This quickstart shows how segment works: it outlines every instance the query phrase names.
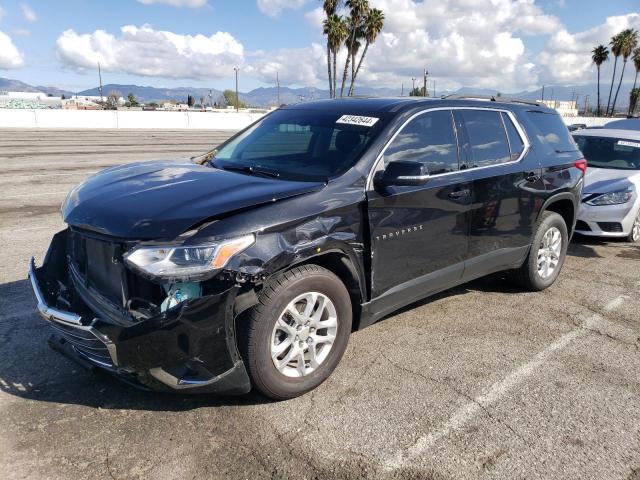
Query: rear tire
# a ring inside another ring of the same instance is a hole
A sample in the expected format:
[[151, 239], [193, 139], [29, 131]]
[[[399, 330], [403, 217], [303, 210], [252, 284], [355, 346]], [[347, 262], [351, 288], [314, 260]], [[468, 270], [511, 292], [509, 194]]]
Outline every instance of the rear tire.
[[351, 331], [352, 319], [352, 307], [348, 291], [338, 277], [328, 270], [316, 265], [304, 265], [279, 274], [268, 281], [259, 296], [259, 301], [249, 314], [246, 324], [239, 327], [239, 347], [250, 377], [255, 388], [267, 397], [278, 400], [287, 399], [299, 396], [317, 387], [328, 378], [340, 361], [346, 348]]
[[564, 263], [569, 239], [567, 227], [562, 216], [554, 212], [546, 211], [542, 213], [536, 229], [530, 251], [523, 265], [513, 272], [513, 279], [523, 288], [530, 291], [541, 291], [551, 286], [557, 278]]

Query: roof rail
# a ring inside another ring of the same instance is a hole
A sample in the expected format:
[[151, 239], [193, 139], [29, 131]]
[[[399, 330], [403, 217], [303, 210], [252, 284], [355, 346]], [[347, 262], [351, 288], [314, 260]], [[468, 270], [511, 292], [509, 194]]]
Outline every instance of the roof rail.
[[442, 96], [442, 99], [459, 100], [463, 99], [492, 101], [496, 102], [513, 103], [517, 103], [530, 105], [535, 106], [542, 106], [539, 102], [520, 99], [517, 98], [505, 97], [494, 95], [486, 95], [464, 94], [449, 94], [451, 95]]

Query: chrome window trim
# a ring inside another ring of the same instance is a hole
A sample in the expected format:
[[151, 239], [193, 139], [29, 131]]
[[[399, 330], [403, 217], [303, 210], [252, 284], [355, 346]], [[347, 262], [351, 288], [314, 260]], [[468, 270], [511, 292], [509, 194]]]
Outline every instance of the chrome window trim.
[[[406, 126], [410, 122], [419, 116], [430, 112], [448, 110], [452, 112], [455, 110], [476, 110], [500, 112], [505, 113], [511, 120], [518, 133], [523, 141], [524, 147], [522, 152], [518, 159], [493, 165], [479, 167], [432, 175], [431, 178], [447, 176], [469, 171], [475, 171], [519, 163], [526, 156], [529, 151], [531, 144], [525, 131], [516, 118], [512, 111], [502, 108], [458, 106], [452, 106], [448, 107], [436, 107], [430, 108], [417, 112], [407, 119], [386, 143], [380, 153], [377, 157], [368, 175], [366, 186], [366, 191], [373, 191], [373, 177], [378, 170], [386, 151], [389, 146]], [[457, 129], [454, 121], [454, 129], [457, 139]], [[505, 134], [508, 142], [508, 135], [505, 127]]]

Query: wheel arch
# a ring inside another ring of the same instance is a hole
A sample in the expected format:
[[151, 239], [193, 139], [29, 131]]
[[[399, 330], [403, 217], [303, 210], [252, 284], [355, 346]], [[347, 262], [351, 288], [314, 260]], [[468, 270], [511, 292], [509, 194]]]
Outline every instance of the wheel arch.
[[320, 254], [309, 257], [295, 264], [289, 266], [284, 270], [288, 270], [303, 265], [313, 264], [324, 268], [335, 274], [343, 283], [347, 289], [351, 300], [353, 316], [352, 330], [358, 330], [361, 312], [361, 306], [364, 301], [365, 295], [365, 286], [363, 277], [358, 272], [357, 266], [346, 252], [338, 250], [331, 250]]
[[569, 238], [571, 238], [574, 232], [577, 218], [578, 209], [574, 195], [568, 192], [567, 192], [554, 195], [545, 201], [538, 213], [537, 222], [545, 211], [549, 211], [557, 213], [563, 217], [569, 233]]

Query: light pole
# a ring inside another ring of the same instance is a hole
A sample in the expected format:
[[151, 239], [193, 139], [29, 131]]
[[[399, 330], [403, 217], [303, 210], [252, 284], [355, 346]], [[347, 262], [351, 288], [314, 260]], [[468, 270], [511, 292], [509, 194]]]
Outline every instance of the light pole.
[[416, 78], [414, 77], [412, 77], [412, 90], [411, 95], [413, 95], [415, 91], [415, 82]]
[[424, 78], [423, 76], [424, 82], [424, 87], [423, 95], [426, 97], [428, 97], [427, 87], [427, 83], [428, 71], [425, 67], [424, 72]]
[[235, 86], [236, 100], [235, 98], [236, 104], [236, 112], [239, 112], [239, 104], [238, 85], [238, 73], [239, 69], [238, 67], [234, 67], [235, 75]]

